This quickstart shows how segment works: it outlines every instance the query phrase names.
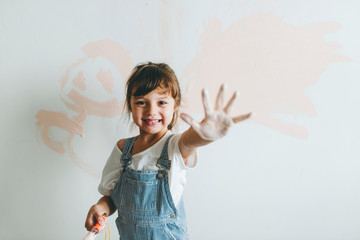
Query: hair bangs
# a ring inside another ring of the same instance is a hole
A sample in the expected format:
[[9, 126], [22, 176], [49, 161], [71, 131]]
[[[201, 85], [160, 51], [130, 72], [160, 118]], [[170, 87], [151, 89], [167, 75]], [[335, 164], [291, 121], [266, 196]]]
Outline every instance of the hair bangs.
[[139, 74], [138, 78], [142, 81], [138, 81], [134, 84], [133, 89], [132, 95], [136, 97], [141, 96], [143, 96], [151, 92], [159, 87], [165, 90], [164, 91], [164, 92], [169, 91], [169, 87], [168, 78], [163, 72], [159, 71], [143, 71], [143, 72]]

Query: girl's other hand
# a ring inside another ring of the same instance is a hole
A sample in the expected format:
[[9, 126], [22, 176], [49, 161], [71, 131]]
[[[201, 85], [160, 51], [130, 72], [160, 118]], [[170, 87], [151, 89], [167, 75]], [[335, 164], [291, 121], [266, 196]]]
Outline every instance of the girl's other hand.
[[[105, 224], [105, 222], [102, 216], [103, 216], [106, 211], [106, 209], [101, 206], [102, 205], [96, 204], [92, 206], [89, 211], [85, 222], [85, 227], [88, 231], [92, 232], [96, 230], [95, 229], [94, 227], [97, 222], [102, 226], [106, 225]], [[99, 229], [102, 231], [104, 228]]]
[[226, 135], [231, 126], [250, 117], [251, 113], [240, 115], [232, 118], [229, 114], [232, 106], [238, 96], [238, 92], [234, 92], [233, 96], [224, 107], [224, 99], [225, 85], [223, 84], [220, 88], [217, 97], [214, 109], [211, 105], [208, 92], [205, 88], [202, 91], [202, 98], [205, 114], [205, 118], [200, 122], [196, 122], [190, 115], [183, 113], [181, 114], [181, 118], [193, 128], [199, 135], [203, 139], [209, 141], [214, 141]]

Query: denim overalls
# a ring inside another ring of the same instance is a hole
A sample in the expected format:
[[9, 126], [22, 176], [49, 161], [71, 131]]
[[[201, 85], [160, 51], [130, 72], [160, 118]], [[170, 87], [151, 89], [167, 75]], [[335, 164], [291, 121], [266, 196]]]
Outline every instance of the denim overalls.
[[135, 170], [128, 168], [132, 160], [131, 152], [136, 137], [126, 139], [124, 145], [121, 157], [122, 171], [118, 182], [112, 192], [111, 198], [118, 210], [118, 216], [116, 223], [121, 240], [165, 240], [169, 239], [173, 240], [188, 239], [186, 227], [185, 212], [182, 198], [176, 208], [172, 199], [168, 182], [168, 171], [171, 166], [171, 160], [168, 159], [168, 144], [172, 135], [166, 139], [160, 158], [159, 157], [157, 164], [160, 170], [146, 171]]

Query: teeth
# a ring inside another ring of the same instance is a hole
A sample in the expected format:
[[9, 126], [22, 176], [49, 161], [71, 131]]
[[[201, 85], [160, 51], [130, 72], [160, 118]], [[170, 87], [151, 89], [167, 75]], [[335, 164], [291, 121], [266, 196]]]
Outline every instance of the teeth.
[[158, 120], [144, 120], [148, 123], [154, 123], [159, 122], [162, 120], [160, 119]]

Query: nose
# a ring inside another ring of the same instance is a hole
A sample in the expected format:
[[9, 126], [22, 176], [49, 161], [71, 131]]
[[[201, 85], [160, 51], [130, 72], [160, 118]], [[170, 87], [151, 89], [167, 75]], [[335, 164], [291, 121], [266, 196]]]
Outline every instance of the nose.
[[149, 104], [148, 107], [148, 112], [147, 110], [148, 115], [152, 116], [157, 114], [157, 106], [154, 104]]

